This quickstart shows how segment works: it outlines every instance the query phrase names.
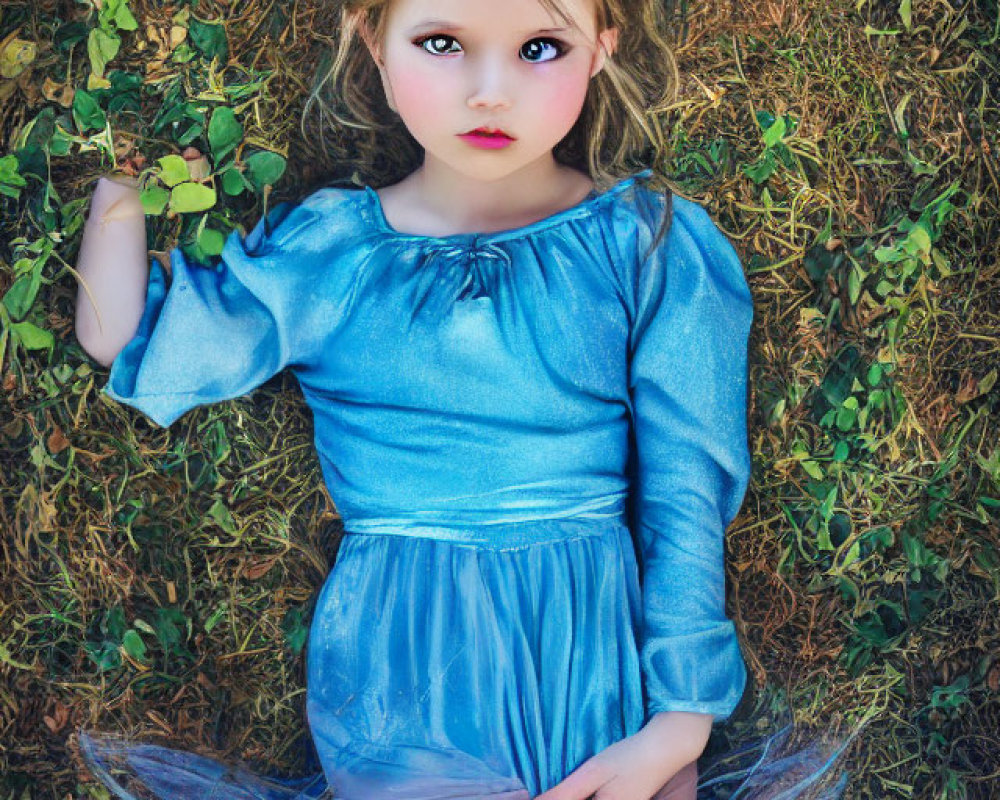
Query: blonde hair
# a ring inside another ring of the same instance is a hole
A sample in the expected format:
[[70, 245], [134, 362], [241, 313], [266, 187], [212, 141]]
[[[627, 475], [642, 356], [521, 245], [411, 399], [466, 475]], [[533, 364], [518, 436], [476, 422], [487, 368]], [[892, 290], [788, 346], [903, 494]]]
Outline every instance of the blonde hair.
[[[598, 31], [612, 26], [618, 29], [617, 51], [606, 59], [604, 67], [592, 80], [580, 116], [568, 134], [552, 151], [557, 161], [587, 172], [600, 190], [645, 167], [662, 168], [667, 146], [663, 124], [664, 110], [676, 98], [678, 69], [665, 32], [674, 4], [660, 0], [596, 0]], [[423, 151], [385, 101], [378, 70], [363, 41], [362, 30], [370, 31], [377, 41], [382, 39], [390, 0], [335, 0], [340, 6], [339, 40], [331, 56], [321, 67], [303, 110], [303, 127], [310, 113], [318, 114], [317, 132], [325, 149], [351, 182], [382, 186], [400, 181], [420, 165]], [[568, 22], [568, 16], [557, 0], [538, 0], [547, 9]]]

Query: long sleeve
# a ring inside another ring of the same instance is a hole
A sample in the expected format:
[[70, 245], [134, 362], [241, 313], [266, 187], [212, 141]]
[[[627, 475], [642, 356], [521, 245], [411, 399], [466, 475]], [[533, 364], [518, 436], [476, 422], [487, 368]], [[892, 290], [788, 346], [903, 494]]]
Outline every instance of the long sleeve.
[[312, 263], [298, 251], [316, 226], [317, 216], [307, 203], [299, 206], [279, 205], [245, 237], [234, 231], [226, 242], [219, 262], [212, 268], [191, 263], [178, 248], [171, 253], [171, 280], [168, 288], [165, 272], [156, 260], [152, 264], [143, 315], [136, 334], [114, 360], [105, 393], [117, 400], [136, 408], [164, 427], [193, 407], [244, 395], [302, 356], [301, 325], [296, 324], [309, 300], [302, 293]]
[[[639, 235], [629, 379], [635, 449], [635, 514], [642, 569], [642, 613], [641, 662], [646, 688], [646, 719], [660, 711], [692, 711], [726, 719], [739, 702], [746, 683], [746, 672], [733, 623], [725, 616], [724, 532], [742, 504], [751, 471], [746, 427], [747, 345], [753, 310], [751, 295], [735, 251], [699, 205], [674, 197], [671, 230], [645, 259], [655, 226]], [[662, 210], [666, 199], [650, 192], [644, 203], [651, 220]]]

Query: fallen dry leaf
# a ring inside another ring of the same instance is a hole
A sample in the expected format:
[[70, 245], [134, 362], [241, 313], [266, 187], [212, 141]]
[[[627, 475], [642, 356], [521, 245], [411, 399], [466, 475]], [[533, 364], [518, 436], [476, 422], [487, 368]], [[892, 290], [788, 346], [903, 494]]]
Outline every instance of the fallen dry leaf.
[[170, 30], [169, 39], [170, 49], [173, 50], [187, 39], [188, 32], [187, 28], [179, 25], [173, 25]]
[[47, 76], [43, 82], [42, 93], [46, 100], [56, 103], [65, 108], [71, 108], [75, 94], [75, 90], [71, 85], [58, 83]]
[[71, 444], [61, 429], [56, 425], [54, 429], [47, 439], [47, 444], [48, 448], [52, 454], [56, 454], [64, 450]]
[[251, 580], [257, 580], [267, 573], [274, 565], [278, 561], [278, 557], [270, 557], [254, 562], [244, 570], [244, 575]]

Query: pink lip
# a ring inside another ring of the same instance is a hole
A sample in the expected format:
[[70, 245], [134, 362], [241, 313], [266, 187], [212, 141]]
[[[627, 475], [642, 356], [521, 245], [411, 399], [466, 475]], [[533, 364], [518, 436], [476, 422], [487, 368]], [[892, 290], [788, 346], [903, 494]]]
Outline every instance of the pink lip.
[[484, 149], [498, 149], [506, 147], [510, 145], [512, 140], [505, 137], [492, 137], [473, 134], [462, 134], [458, 137], [473, 146]]
[[514, 139], [500, 130], [496, 129], [480, 128], [459, 135], [459, 138], [476, 147], [484, 149], [496, 149], [503, 148], [509, 145]]

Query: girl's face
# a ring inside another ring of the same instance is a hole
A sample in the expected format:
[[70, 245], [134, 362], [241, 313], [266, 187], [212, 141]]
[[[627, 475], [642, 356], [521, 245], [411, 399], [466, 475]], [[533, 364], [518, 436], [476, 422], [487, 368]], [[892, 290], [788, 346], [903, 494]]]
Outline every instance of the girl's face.
[[[562, 7], [575, 25], [554, 16], [536, 0], [391, 0], [382, 42], [369, 45], [381, 73], [387, 99], [429, 158], [435, 158], [457, 172], [478, 180], [497, 180], [523, 168], [552, 158], [551, 149], [569, 132], [581, 112], [590, 79], [603, 67], [605, 55], [614, 50], [616, 30], [597, 31], [594, 0], [563, 0]], [[472, 134], [478, 129], [503, 132], [507, 136]]]

